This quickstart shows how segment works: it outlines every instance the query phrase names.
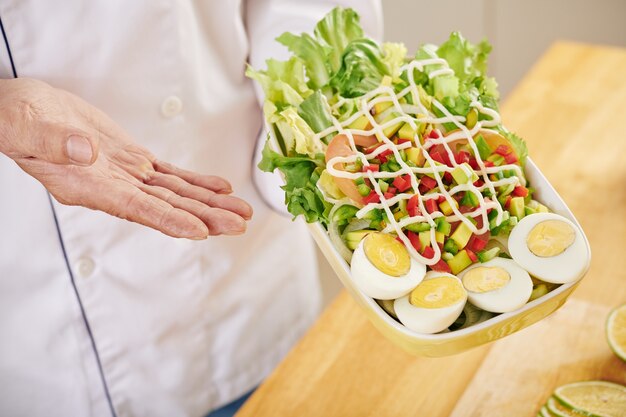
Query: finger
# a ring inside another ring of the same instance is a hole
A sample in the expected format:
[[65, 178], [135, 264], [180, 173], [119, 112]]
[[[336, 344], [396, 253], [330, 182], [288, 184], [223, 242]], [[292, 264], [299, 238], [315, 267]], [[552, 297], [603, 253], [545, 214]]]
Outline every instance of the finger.
[[56, 164], [88, 166], [94, 163], [97, 158], [99, 145], [98, 138], [83, 131], [62, 126], [45, 123], [40, 126], [29, 136], [27, 140], [22, 141], [21, 151], [23, 152], [25, 157], [32, 157]]
[[142, 185], [140, 187], [142, 191], [159, 198], [175, 207], [189, 212], [199, 218], [207, 225], [210, 235], [218, 235], [222, 234], [229, 235], [235, 235], [244, 233], [246, 229], [246, 222], [242, 217], [232, 212], [218, 208], [214, 208], [206, 205], [196, 200], [180, 196], [169, 189], [156, 186]]
[[154, 162], [155, 170], [162, 173], [174, 175], [179, 177], [191, 184], [211, 190], [217, 193], [228, 194], [232, 192], [232, 187], [228, 181], [218, 176], [204, 175], [182, 169], [164, 161], [156, 160]]
[[174, 207], [162, 199], [156, 197], [143, 192], [131, 184], [120, 183], [113, 186], [102, 195], [103, 201], [96, 208], [118, 217], [150, 227], [172, 237], [194, 239], [203, 239], [207, 237], [209, 232], [205, 223], [189, 212]]
[[235, 213], [248, 220], [252, 217], [252, 207], [242, 199], [229, 195], [219, 194], [198, 186], [190, 184], [186, 181], [178, 176], [159, 173], [157, 171], [150, 179], [146, 180], [146, 184], [158, 186], [168, 189], [181, 196], [196, 200], [206, 204], [212, 207], [221, 208]]

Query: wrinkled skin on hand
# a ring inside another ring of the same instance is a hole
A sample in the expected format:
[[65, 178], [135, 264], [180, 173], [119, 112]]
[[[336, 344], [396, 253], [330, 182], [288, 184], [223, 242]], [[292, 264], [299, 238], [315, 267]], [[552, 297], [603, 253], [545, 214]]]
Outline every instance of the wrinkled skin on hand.
[[126, 132], [101, 111], [68, 92], [54, 88], [42, 82], [28, 79], [0, 80], [0, 151], [14, 160], [23, 170], [37, 179], [62, 204], [83, 206], [151, 227], [173, 237], [201, 239], [211, 235], [244, 233], [253, 209], [244, 201], [231, 195], [231, 185], [221, 177], [194, 173], [156, 159], [148, 150], [136, 144]]

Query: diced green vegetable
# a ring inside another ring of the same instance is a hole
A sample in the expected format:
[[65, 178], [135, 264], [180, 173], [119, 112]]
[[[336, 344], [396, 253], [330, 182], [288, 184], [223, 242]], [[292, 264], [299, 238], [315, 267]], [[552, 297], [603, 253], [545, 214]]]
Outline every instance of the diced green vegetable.
[[515, 197], [511, 199], [509, 207], [509, 212], [519, 220], [525, 216], [524, 203], [524, 198], [522, 197]]
[[457, 245], [454, 240], [448, 238], [444, 244], [444, 249], [445, 251], [450, 253], [453, 255], [457, 253], [458, 251], [459, 250]]
[[436, 224], [436, 228], [437, 232], [439, 232], [447, 236], [450, 234], [451, 230], [451, 224], [443, 217], [439, 217], [434, 220]]
[[413, 232], [418, 233], [430, 230], [430, 225], [426, 222], [419, 222], [417, 223], [411, 223], [405, 226], [406, 229]]
[[486, 141], [482, 135], [478, 135], [475, 142], [481, 159], [485, 160], [491, 155], [493, 151]]
[[370, 187], [365, 184], [361, 184], [357, 186], [358, 191], [361, 196], [368, 196], [372, 190], [371, 191]]
[[479, 203], [478, 198], [474, 193], [470, 191], [466, 191], [464, 196], [460, 204], [467, 207], [478, 207]]
[[384, 193], [388, 191], [389, 185], [388, 183], [381, 179], [379, 179], [378, 182], [378, 184], [382, 192]]
[[483, 250], [478, 252], [477, 255], [479, 262], [484, 263], [485, 263], [499, 255], [500, 249], [499, 247], [494, 247], [492, 248], [487, 250]]

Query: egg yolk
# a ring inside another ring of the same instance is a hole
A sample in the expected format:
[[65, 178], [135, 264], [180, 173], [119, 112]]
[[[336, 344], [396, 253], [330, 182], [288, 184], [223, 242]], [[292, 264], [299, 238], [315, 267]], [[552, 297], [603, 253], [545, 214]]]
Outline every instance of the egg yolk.
[[511, 279], [509, 273], [504, 269], [500, 267], [484, 267], [480, 266], [472, 269], [466, 272], [462, 279], [464, 287], [469, 291], [477, 293], [482, 293], [499, 289], [507, 285]]
[[392, 236], [388, 234], [380, 233], [371, 233], [364, 239], [364, 251], [367, 258], [377, 269], [386, 274], [395, 277], [405, 276], [409, 271], [411, 262], [409, 254], [405, 247]]
[[558, 220], [547, 220], [536, 224], [528, 235], [526, 243], [530, 251], [537, 256], [542, 257], [552, 257], [560, 254], [573, 244], [576, 234], [573, 228], [568, 223]]
[[416, 307], [434, 309], [447, 307], [456, 304], [462, 300], [464, 296], [464, 292], [462, 287], [456, 279], [449, 277], [438, 277], [426, 280], [421, 283], [410, 293], [409, 300], [410, 304]]

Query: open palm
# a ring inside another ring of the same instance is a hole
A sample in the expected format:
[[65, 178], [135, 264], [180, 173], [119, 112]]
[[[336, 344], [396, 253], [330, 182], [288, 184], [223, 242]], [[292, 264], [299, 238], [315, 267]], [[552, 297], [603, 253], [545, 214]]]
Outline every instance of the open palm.
[[130, 136], [105, 114], [74, 95], [34, 80], [21, 79], [4, 81], [0, 89], [0, 151], [8, 155], [25, 171], [40, 181], [59, 202], [70, 205], [78, 205], [97, 210], [154, 228], [170, 236], [197, 239], [205, 238], [209, 235], [243, 233], [253, 211], [245, 201], [231, 195], [231, 186], [226, 180], [217, 176], [203, 175], [184, 170], [157, 159], [146, 149], [134, 143]]

